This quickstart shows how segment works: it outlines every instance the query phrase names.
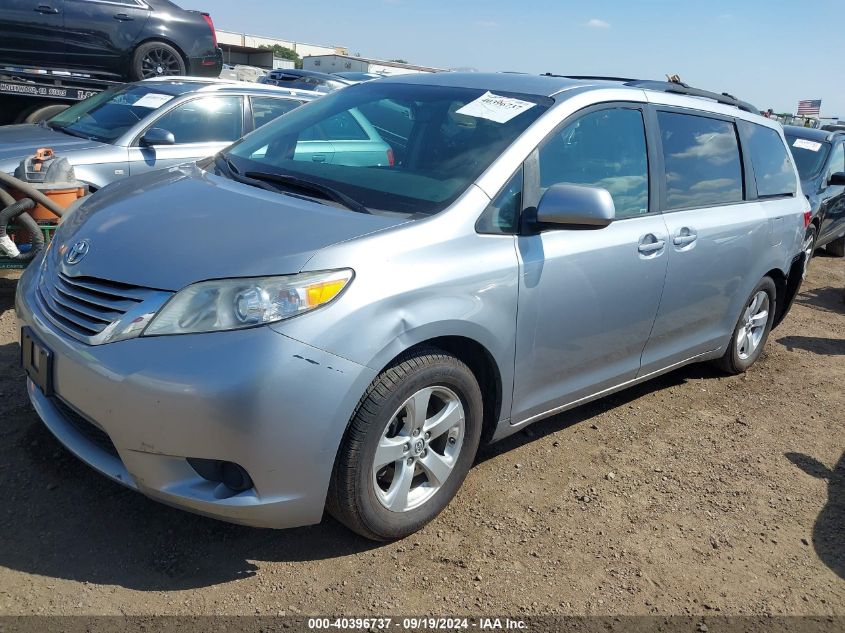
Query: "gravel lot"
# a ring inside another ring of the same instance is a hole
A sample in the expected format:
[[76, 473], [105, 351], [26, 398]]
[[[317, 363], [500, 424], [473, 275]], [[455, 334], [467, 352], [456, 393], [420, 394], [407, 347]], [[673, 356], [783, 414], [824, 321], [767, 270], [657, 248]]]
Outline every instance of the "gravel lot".
[[0, 614], [442, 614], [845, 614], [845, 262], [819, 254], [791, 315], [769, 339], [766, 356], [744, 377], [723, 377], [706, 366], [694, 366], [541, 423], [483, 452], [454, 503], [426, 530], [401, 542], [380, 546], [360, 539], [327, 517], [320, 526], [278, 532], [233, 526], [170, 509], [107, 481], [65, 452], [40, 423], [26, 400], [13, 309], [14, 278], [0, 281]]

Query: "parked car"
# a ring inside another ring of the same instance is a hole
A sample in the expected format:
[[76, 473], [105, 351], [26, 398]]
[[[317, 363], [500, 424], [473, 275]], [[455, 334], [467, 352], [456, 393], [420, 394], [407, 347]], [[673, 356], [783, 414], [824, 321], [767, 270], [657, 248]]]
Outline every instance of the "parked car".
[[264, 76], [259, 79], [259, 83], [294, 89], [312, 90], [317, 92], [326, 93], [346, 87], [352, 83], [334, 75], [312, 71], [295, 69], [278, 69], [270, 71]]
[[279, 116], [321, 95], [312, 92], [287, 90], [255, 84], [234, 83], [208, 79], [162, 78], [117, 87], [96, 95], [65, 110], [45, 123], [0, 126], [0, 171], [12, 173], [22, 159], [34, 154], [38, 148], [49, 147], [74, 165], [77, 177], [95, 189], [129, 176], [207, 157]]
[[331, 74], [351, 83], [359, 83], [379, 79], [382, 75], [366, 72], [353, 72], [338, 72]]
[[[661, 82], [601, 81], [548, 76], [444, 73], [386, 78], [340, 90], [296, 109], [207, 160], [123, 181], [92, 196], [60, 225], [48, 252], [30, 265], [18, 284], [16, 301], [29, 396], [45, 425], [78, 457], [117, 482], [175, 506], [237, 523], [279, 528], [320, 522], [325, 508], [358, 533], [373, 539], [403, 538], [432, 520], [457, 493], [482, 441], [502, 439], [533, 422], [693, 362], [712, 360], [728, 373], [743, 373], [759, 358], [771, 329], [784, 317], [801, 282], [804, 230], [810, 213], [780, 127], [733, 98]], [[297, 145], [337, 116], [367, 116], [384, 107], [406, 147], [393, 166], [324, 163], [296, 153]]]
[[159, 76], [182, 75], [217, 77], [222, 69], [222, 51], [217, 45], [216, 33], [210, 14], [184, 10], [169, 0], [120, 0], [114, 3], [86, 0], [4, 0], [0, 12], [0, 65], [14, 64], [105, 73], [118, 78], [137, 80]]
[[840, 257], [845, 256], [845, 132], [818, 130], [794, 126], [784, 126], [786, 137], [801, 178], [802, 188], [811, 205], [811, 222], [805, 237], [805, 250], [809, 260], [816, 248], [825, 247], [828, 253]]

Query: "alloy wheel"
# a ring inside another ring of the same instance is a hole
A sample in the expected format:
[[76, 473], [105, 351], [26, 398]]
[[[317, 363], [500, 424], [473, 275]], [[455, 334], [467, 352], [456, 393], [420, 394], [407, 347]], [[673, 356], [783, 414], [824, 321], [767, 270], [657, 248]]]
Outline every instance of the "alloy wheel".
[[166, 49], [160, 48], [153, 48], [147, 52], [142, 61], [142, 75], [145, 79], [163, 76], [172, 76], [181, 74], [181, 63], [174, 53]]
[[743, 314], [743, 318], [736, 344], [738, 356], [742, 360], [746, 360], [755, 353], [764, 335], [769, 317], [770, 301], [768, 293], [762, 290], [754, 295]]
[[442, 487], [453, 470], [460, 454], [465, 434], [465, 412], [460, 398], [450, 389], [440, 386], [423, 388], [413, 394], [392, 416], [381, 435], [372, 466], [372, 482], [375, 494], [381, 505], [393, 512], [405, 512], [423, 505]]

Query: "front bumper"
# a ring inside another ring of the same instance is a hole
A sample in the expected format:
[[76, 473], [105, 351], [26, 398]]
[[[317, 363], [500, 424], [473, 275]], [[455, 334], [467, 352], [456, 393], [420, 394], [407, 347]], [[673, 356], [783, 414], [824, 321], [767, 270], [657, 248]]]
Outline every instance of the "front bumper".
[[[34, 261], [19, 282], [16, 303], [17, 315], [54, 354], [53, 381], [56, 396], [48, 398], [29, 380], [29, 396], [42, 421], [65, 446], [87, 464], [116, 481], [164, 503], [231, 522], [261, 527], [283, 528], [319, 523], [337, 449], [359, 399], [376, 372], [281, 335], [266, 327], [232, 332], [135, 339], [91, 347], [59, 333], [40, 311], [34, 295], [39, 265]], [[239, 494], [221, 495], [220, 485], [201, 478], [186, 461], [187, 457], [231, 461], [247, 469], [255, 486]]]

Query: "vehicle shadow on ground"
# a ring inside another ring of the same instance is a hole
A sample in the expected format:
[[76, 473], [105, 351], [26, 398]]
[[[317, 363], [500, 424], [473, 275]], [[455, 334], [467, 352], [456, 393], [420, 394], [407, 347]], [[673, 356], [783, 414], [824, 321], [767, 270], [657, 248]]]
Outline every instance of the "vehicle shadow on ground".
[[796, 336], [787, 336], [777, 340], [778, 343], [784, 346], [790, 351], [797, 349], [805, 350], [820, 355], [828, 355], [832, 356], [845, 355], [845, 339], [835, 339], [818, 337]]
[[726, 375], [707, 363], [699, 363], [684, 367], [608, 396], [532, 424], [523, 430], [499, 442], [482, 448], [477, 461], [482, 462], [513, 450], [519, 447], [578, 424], [583, 423], [608, 411], [624, 406], [652, 392], [659, 391], [683, 384], [689, 380], [718, 378]]
[[812, 540], [815, 551], [821, 560], [835, 573], [841, 578], [845, 580], [845, 539], [843, 539], [843, 526], [845, 526], [845, 453], [844, 451], [837, 464], [831, 469], [812, 457], [799, 453], [785, 453], [786, 458], [807, 474], [814, 477], [826, 480], [828, 485], [828, 500], [814, 524]]
[[802, 290], [796, 298], [796, 303], [819, 310], [836, 313], [845, 314], [845, 288], [839, 287], [824, 287]]

